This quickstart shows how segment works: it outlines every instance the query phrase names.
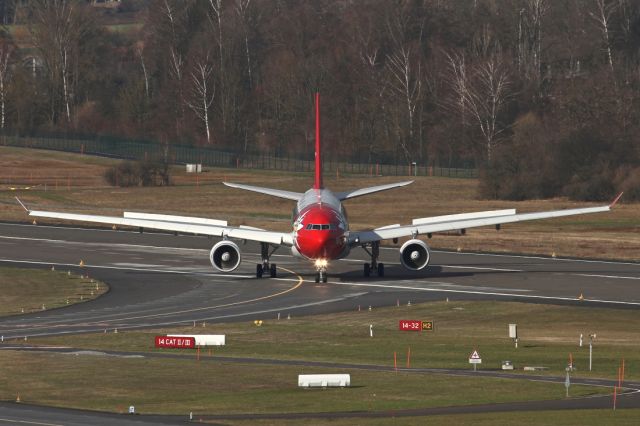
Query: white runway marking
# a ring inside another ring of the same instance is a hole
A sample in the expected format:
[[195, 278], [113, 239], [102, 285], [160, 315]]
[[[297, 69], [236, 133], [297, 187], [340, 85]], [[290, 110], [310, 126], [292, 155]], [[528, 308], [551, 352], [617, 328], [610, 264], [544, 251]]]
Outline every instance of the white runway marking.
[[604, 278], [620, 279], [631, 280], [640, 280], [640, 277], [624, 276], [609, 275], [589, 274], [573, 274], [573, 275], [589, 277]]
[[[253, 278], [255, 275], [218, 274], [214, 273], [200, 272], [195, 271], [192, 269], [186, 271], [182, 270], [168, 269], [158, 269], [144, 268], [126, 267], [99, 265], [85, 264], [84, 268], [92, 268], [135, 271], [167, 273], [189, 275], [207, 276], [214, 278]], [[0, 259], [0, 262], [11, 263], [17, 263], [41, 265], [52, 266], [76, 267], [80, 266], [77, 264], [61, 263], [37, 261], [6, 259]]]
[[[640, 266], [640, 263], [634, 262], [617, 261], [599, 260], [580, 259], [560, 258], [554, 258], [541, 256], [527, 255], [500, 254], [492, 253], [484, 253], [462, 252], [457, 253], [452, 251], [432, 250], [434, 253], [453, 254], [476, 256], [504, 257], [509, 258], [535, 259], [540, 260], [548, 260], [569, 262], [590, 263], [612, 264], [619, 265], [629, 265]], [[389, 250], [393, 248], [385, 248]]]
[[0, 422], [4, 422], [14, 424], [23, 424], [32, 425], [51, 426], [64, 426], [63, 424], [51, 423], [47, 423], [30, 421], [11, 419], [0, 418]]
[[69, 244], [73, 244], [87, 246], [93, 245], [132, 248], [168, 250], [209, 253], [209, 250], [205, 249], [182, 248], [178, 247], [153, 246], [149, 245], [141, 245], [125, 243], [106, 243], [86, 242], [72, 241], [56, 239], [33, 238], [21, 237], [0, 236], [0, 239], [19, 240], [37, 241], [54, 243]]
[[[447, 293], [470, 294], [505, 297], [509, 297], [536, 300], [561, 301], [568, 301], [575, 302], [579, 300], [575, 297], [548, 296], [534, 295], [529, 295], [513, 293], [486, 291], [464, 290], [441, 288], [413, 287], [412, 286], [392, 285], [381, 283], [360, 283], [338, 282], [332, 282], [329, 284], [347, 286], [370, 287], [399, 290], [421, 291], [428, 292], [442, 292]], [[632, 306], [640, 306], [640, 302], [630, 302], [614, 300], [590, 299], [584, 298], [585, 302], [614, 304]], [[449, 283], [436, 283], [440, 285]], [[433, 284], [433, 282], [428, 282], [428, 284]]]
[[525, 272], [524, 270], [516, 269], [494, 268], [489, 267], [467, 266], [445, 265], [431, 265], [431, 264], [428, 266], [439, 266], [448, 268], [459, 269], [485, 270], [491, 271], [504, 272]]

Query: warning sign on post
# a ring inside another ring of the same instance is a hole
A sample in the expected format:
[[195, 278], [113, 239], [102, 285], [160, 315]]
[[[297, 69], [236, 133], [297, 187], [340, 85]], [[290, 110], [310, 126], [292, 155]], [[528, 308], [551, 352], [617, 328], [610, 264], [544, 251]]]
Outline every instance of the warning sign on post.
[[469, 359], [469, 363], [472, 364], [481, 364], [482, 362], [481, 358], [477, 350], [475, 350], [470, 354]]

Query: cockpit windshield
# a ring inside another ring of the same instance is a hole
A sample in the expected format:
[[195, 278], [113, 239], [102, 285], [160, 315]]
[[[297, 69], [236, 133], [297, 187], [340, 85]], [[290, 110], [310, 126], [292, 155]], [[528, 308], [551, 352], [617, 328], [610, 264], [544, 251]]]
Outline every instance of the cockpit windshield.
[[333, 224], [307, 224], [306, 227], [307, 230], [335, 230], [336, 228], [337, 227]]

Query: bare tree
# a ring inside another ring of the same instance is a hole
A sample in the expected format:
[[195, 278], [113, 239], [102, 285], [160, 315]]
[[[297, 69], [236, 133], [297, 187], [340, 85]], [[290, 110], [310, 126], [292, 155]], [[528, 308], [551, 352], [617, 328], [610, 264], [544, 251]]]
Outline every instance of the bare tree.
[[175, 102], [176, 108], [176, 134], [180, 135], [181, 131], [181, 120], [184, 115], [183, 106], [185, 103], [183, 89], [183, 78], [185, 62], [182, 55], [182, 49], [180, 49], [178, 32], [182, 30], [189, 6], [183, 2], [174, 4], [168, 0], [164, 0], [163, 5], [163, 11], [168, 27], [170, 34], [170, 39], [168, 48], [169, 52], [169, 73], [175, 83], [175, 88], [176, 98]]
[[[415, 41], [409, 39], [406, 34], [411, 24], [411, 17], [401, 9], [389, 19], [387, 23], [388, 32], [394, 46], [392, 53], [388, 54], [386, 66], [389, 72], [389, 78], [388, 85], [392, 94], [403, 103], [406, 116], [404, 136], [399, 135], [398, 141], [407, 161], [411, 161], [415, 143], [415, 135], [416, 107], [422, 99], [422, 74], [419, 51], [422, 41], [424, 22], [418, 23], [419, 35]], [[422, 147], [420, 147], [418, 155], [422, 156]]]
[[358, 59], [355, 63], [360, 82], [355, 93], [355, 110], [352, 116], [357, 132], [354, 142], [359, 142], [360, 146], [354, 145], [354, 152], [366, 150], [368, 162], [372, 162], [375, 154], [381, 147], [380, 140], [389, 140], [389, 128], [386, 115], [384, 111], [386, 107], [386, 94], [388, 90], [382, 65], [384, 57], [381, 53], [381, 47], [382, 43], [378, 20], [381, 14], [377, 14], [371, 10], [364, 13], [358, 11], [358, 19], [351, 28], [352, 34], [351, 46], [353, 46]]
[[614, 68], [610, 38], [610, 30], [609, 28], [612, 14], [616, 7], [614, 2], [609, 3], [605, 0], [595, 0], [596, 8], [596, 12], [589, 12], [590, 16], [595, 20], [602, 34], [604, 49], [606, 53], [609, 66], [612, 73], [614, 72]]
[[539, 87], [541, 80], [542, 35], [542, 22], [549, 8], [547, 0], [526, 0], [524, 7], [520, 9], [518, 23], [518, 42], [517, 59], [518, 69], [522, 76], [528, 80], [533, 81]]
[[194, 112], [197, 117], [204, 125], [207, 139], [207, 143], [211, 143], [209, 112], [215, 96], [214, 85], [210, 82], [213, 69], [208, 56], [203, 59], [198, 61], [195, 65], [195, 70], [191, 73], [192, 81], [192, 98], [187, 104]]
[[399, 141], [407, 159], [411, 159], [411, 156], [408, 145], [414, 141], [414, 124], [416, 112], [416, 106], [420, 99], [422, 86], [422, 80], [420, 64], [416, 65], [412, 63], [410, 50], [403, 46], [397, 51], [388, 57], [387, 66], [391, 75], [391, 80], [389, 86], [392, 92], [405, 103], [406, 110], [408, 139]]
[[251, 4], [251, 0], [236, 0], [236, 12], [241, 22], [243, 30], [244, 45], [244, 49], [247, 69], [248, 79], [248, 83], [250, 90], [253, 86], [252, 81], [252, 69], [251, 56], [249, 44], [249, 18], [248, 16], [249, 8]]
[[85, 6], [77, 0], [34, 0], [30, 5], [32, 21], [29, 27], [35, 45], [38, 49], [49, 73], [51, 93], [52, 119], [55, 123], [55, 117], [57, 112], [56, 101], [58, 91], [61, 90], [61, 94], [64, 112], [67, 122], [71, 123], [71, 106], [73, 94], [71, 88], [78, 77], [72, 72], [79, 58], [79, 45], [91, 25], [85, 12]]
[[223, 27], [222, 21], [224, 12], [222, 0], [209, 0], [210, 11], [208, 17], [213, 29], [217, 32], [217, 42], [218, 46], [219, 62], [218, 66], [219, 70], [218, 77], [219, 84], [221, 115], [223, 130], [226, 131], [227, 113], [227, 102], [226, 98], [225, 73], [226, 72], [224, 54]]
[[137, 54], [140, 60], [141, 66], [143, 73], [144, 82], [145, 88], [145, 92], [147, 100], [149, 99], [149, 79], [144, 57], [144, 41], [140, 41], [136, 43], [135, 48]]
[[15, 48], [4, 40], [0, 44], [0, 127], [3, 131], [5, 128], [5, 119], [6, 115], [5, 110], [6, 103], [7, 85], [11, 77], [11, 70], [9, 66], [9, 61], [14, 49]]
[[464, 123], [466, 123], [466, 117], [475, 124], [482, 134], [487, 161], [491, 162], [493, 150], [499, 141], [499, 136], [508, 128], [500, 120], [500, 116], [509, 100], [513, 95], [509, 75], [501, 60], [497, 57], [492, 57], [482, 62], [474, 67], [472, 74], [468, 73], [464, 55], [447, 55], [449, 66], [449, 73], [448, 82], [454, 96], [447, 104], [461, 114]]

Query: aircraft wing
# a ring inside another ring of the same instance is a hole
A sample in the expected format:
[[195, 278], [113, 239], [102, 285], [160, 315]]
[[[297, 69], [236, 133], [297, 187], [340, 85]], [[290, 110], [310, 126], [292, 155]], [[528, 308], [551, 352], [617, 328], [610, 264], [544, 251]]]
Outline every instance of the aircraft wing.
[[518, 214], [513, 210], [503, 210], [468, 213], [427, 218], [415, 219], [411, 225], [392, 225], [372, 230], [350, 233], [349, 240], [352, 245], [356, 245], [388, 239], [407, 237], [415, 237], [419, 235], [458, 230], [476, 227], [495, 225], [525, 221], [594, 213], [609, 211], [619, 199], [622, 193], [610, 205], [595, 207], [581, 208]]
[[122, 217], [80, 214], [44, 211], [29, 210], [25, 208], [31, 217], [40, 217], [81, 222], [86, 222], [140, 228], [195, 234], [254, 241], [278, 245], [293, 246], [293, 239], [290, 233], [275, 232], [249, 227], [237, 227], [227, 226], [226, 222], [209, 219], [191, 217], [153, 214], [126, 212]]

